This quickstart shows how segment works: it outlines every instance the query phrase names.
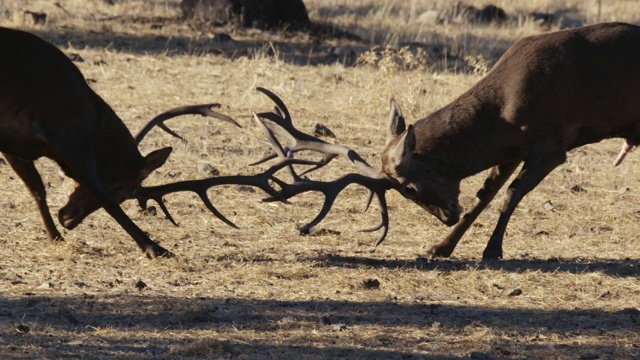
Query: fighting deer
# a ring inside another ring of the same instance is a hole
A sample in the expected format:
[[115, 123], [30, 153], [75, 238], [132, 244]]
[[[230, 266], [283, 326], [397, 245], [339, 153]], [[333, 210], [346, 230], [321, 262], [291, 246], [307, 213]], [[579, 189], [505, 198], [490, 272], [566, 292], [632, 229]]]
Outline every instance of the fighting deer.
[[[563, 163], [569, 150], [605, 139], [619, 137], [626, 140], [614, 165], [618, 165], [633, 146], [640, 143], [640, 102], [637, 98], [640, 86], [640, 27], [619, 23], [608, 23], [523, 38], [515, 43], [498, 61], [488, 74], [475, 85], [452, 102], [412, 125], [407, 126], [399, 105], [392, 99], [387, 140], [382, 156], [382, 170], [372, 168], [352, 151], [337, 145], [327, 145], [293, 128], [282, 100], [276, 99], [276, 111], [257, 115], [270, 121], [270, 128], [283, 134], [295, 146], [268, 157], [286, 156], [291, 152], [308, 149], [327, 154], [312, 170], [325, 165], [338, 154], [347, 155], [360, 171], [358, 182], [370, 188], [381, 202], [384, 232], [378, 243], [382, 241], [387, 232], [388, 222], [384, 194], [387, 189], [393, 188], [453, 229], [444, 240], [430, 249], [430, 255], [444, 257], [450, 256], [462, 236], [519, 166], [524, 164], [508, 188], [498, 222], [483, 253], [483, 259], [497, 259], [503, 256], [502, 244], [508, 222], [518, 203], [554, 169]], [[356, 182], [354, 177], [332, 185], [303, 180], [293, 174], [294, 184], [281, 190], [281, 196], [286, 199], [300, 192], [323, 188], [332, 188], [319, 217], [311, 223], [316, 225], [331, 207], [333, 196], [346, 181]], [[477, 193], [476, 203], [463, 215], [458, 201], [461, 180], [486, 169], [491, 169], [482, 187]]]
[[43, 182], [33, 162], [40, 157], [48, 157], [58, 163], [66, 175], [74, 179], [77, 184], [66, 205], [59, 210], [58, 219], [66, 229], [74, 229], [86, 216], [103, 207], [133, 239], [148, 257], [168, 256], [172, 254], [152, 240], [124, 213], [118, 204], [127, 199], [133, 199], [143, 188], [140, 183], [153, 171], [163, 165], [172, 151], [169, 146], [142, 156], [137, 146], [155, 125], [177, 137], [163, 122], [179, 115], [196, 114], [214, 118], [239, 126], [233, 119], [212, 110], [217, 104], [191, 105], [170, 110], [155, 117], [134, 138], [121, 120], [106, 102], [90, 88], [79, 70], [59, 49], [36, 36], [22, 31], [0, 28], [1, 47], [0, 62], [0, 149], [7, 161], [23, 181], [35, 200], [44, 223], [48, 240], [54, 241], [63, 239], [49, 212]]
[[[618, 165], [631, 148], [640, 141], [640, 102], [636, 101], [640, 80], [640, 27], [619, 23], [608, 23], [524, 38], [513, 45], [482, 80], [451, 103], [407, 128], [399, 108], [393, 109], [389, 136], [383, 157], [383, 172], [400, 183], [400, 192], [448, 225], [455, 225], [450, 234], [441, 242], [430, 249], [432, 255], [446, 257], [450, 255], [463, 235], [522, 162], [522, 167], [507, 189], [498, 222], [483, 253], [483, 259], [503, 258], [502, 245], [508, 222], [518, 203], [554, 169], [565, 162], [567, 152], [574, 148], [617, 136], [626, 140], [614, 165]], [[461, 209], [458, 202], [459, 186], [462, 179], [489, 168], [490, 172], [477, 196], [476, 204], [460, 219]]]

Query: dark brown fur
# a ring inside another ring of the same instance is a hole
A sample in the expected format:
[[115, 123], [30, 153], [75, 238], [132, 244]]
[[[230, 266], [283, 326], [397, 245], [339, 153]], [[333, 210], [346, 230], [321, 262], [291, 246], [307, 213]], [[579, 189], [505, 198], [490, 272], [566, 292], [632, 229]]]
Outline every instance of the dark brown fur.
[[[399, 126], [392, 126], [383, 158], [383, 172], [401, 183], [401, 192], [448, 225], [457, 224], [448, 237], [430, 250], [435, 256], [449, 256], [464, 233], [522, 161], [524, 166], [507, 190], [507, 197], [497, 225], [484, 252], [484, 258], [502, 258], [502, 242], [508, 221], [519, 201], [555, 168], [566, 160], [566, 152], [576, 147], [610, 138], [621, 137], [632, 143], [640, 142], [640, 27], [618, 23], [608, 23], [524, 38], [513, 45], [482, 80], [447, 106], [418, 121], [406, 130], [400, 111], [392, 107], [391, 116]], [[459, 221], [461, 213], [457, 198], [461, 180], [489, 168], [493, 169], [479, 193], [476, 205]]]
[[40, 157], [48, 157], [57, 162], [68, 176], [76, 180], [79, 185], [70, 197], [68, 204], [59, 211], [59, 220], [67, 228], [74, 228], [90, 213], [102, 207], [124, 228], [146, 254], [151, 257], [171, 254], [151, 240], [122, 210], [119, 205], [129, 191], [140, 183], [151, 171], [162, 165], [171, 152], [171, 148], [157, 150], [145, 157], [140, 154], [132, 136], [124, 124], [114, 112], [87, 84], [79, 70], [62, 52], [52, 45], [29, 33], [0, 27], [0, 149], [5, 155], [8, 161], [27, 186], [36, 201], [50, 240], [62, 239], [53, 221], [46, 200], [46, 191], [33, 162]]

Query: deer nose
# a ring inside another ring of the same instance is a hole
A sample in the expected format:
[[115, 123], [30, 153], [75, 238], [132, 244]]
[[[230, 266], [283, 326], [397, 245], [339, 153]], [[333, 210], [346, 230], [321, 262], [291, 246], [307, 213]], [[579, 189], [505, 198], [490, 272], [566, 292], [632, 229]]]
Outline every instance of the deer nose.
[[458, 223], [459, 219], [459, 216], [446, 216], [446, 214], [443, 218], [445, 219], [444, 224], [449, 227], [450, 227]]
[[58, 217], [59, 221], [63, 227], [70, 230], [76, 227], [80, 223], [82, 218], [80, 216], [82, 211], [78, 208], [71, 208], [67, 206], [60, 209], [58, 213]]

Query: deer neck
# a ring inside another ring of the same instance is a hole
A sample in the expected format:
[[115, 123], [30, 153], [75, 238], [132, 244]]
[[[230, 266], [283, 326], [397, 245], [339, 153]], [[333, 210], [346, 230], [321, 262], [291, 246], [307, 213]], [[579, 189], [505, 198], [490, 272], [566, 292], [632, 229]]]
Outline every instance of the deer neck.
[[98, 118], [94, 134], [95, 154], [100, 173], [107, 182], [119, 181], [138, 173], [143, 163], [143, 158], [136, 145], [131, 134], [123, 122], [107, 104], [102, 101], [106, 108], [98, 114]]
[[416, 123], [415, 127], [417, 144], [416, 148], [417, 156], [430, 167], [451, 180], [460, 180], [507, 161], [521, 155], [510, 140], [503, 138], [511, 135], [504, 132], [509, 130], [500, 116], [500, 105], [488, 94], [483, 94], [488, 100], [471, 92], [462, 96], [447, 106]]

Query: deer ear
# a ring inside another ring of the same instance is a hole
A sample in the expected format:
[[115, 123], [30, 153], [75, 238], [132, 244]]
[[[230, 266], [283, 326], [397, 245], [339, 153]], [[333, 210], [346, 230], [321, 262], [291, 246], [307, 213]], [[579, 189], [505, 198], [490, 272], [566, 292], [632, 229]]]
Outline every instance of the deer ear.
[[406, 132], [404, 142], [404, 156], [412, 154], [415, 150], [416, 146], [416, 141], [415, 130], [413, 125], [409, 125], [409, 126]]
[[152, 172], [156, 169], [160, 167], [165, 163], [172, 151], [172, 147], [167, 147], [153, 151], [145, 156], [143, 166], [141, 172], [142, 177], [145, 178]]
[[415, 133], [413, 125], [409, 125], [408, 129], [401, 135], [400, 139], [389, 148], [388, 152], [392, 160], [396, 166], [401, 164], [404, 160], [409, 158], [413, 153], [415, 151], [416, 143]]
[[390, 102], [389, 125], [387, 136], [386, 144], [388, 144], [394, 139], [405, 131], [406, 127], [404, 118], [399, 104], [392, 98]]

